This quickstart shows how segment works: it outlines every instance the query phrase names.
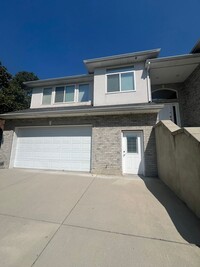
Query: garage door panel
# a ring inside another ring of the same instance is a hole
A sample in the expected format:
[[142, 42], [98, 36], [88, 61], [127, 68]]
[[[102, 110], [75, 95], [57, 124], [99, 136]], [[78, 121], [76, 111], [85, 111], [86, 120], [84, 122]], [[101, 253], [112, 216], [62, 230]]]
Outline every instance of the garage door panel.
[[35, 128], [22, 128], [18, 129], [17, 136], [18, 136], [15, 156], [14, 167], [30, 168], [47, 169], [68, 170], [79, 171], [90, 171], [91, 151], [91, 127], [54, 127], [56, 128], [48, 127], [37, 127]]

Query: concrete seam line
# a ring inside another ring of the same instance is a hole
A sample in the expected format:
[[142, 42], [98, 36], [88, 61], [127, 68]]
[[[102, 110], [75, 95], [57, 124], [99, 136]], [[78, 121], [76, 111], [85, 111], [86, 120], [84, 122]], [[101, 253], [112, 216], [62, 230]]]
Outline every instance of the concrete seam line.
[[94, 177], [87, 187], [78, 200], [69, 212], [68, 214], [64, 219], [61, 224], [62, 225], [63, 225], [65, 220], [69, 217], [72, 212], [80, 201], [88, 190], [94, 181], [95, 179], [95, 177]]
[[121, 235], [129, 237], [134, 237], [142, 239], [146, 239], [158, 241], [172, 243], [183, 245], [190, 246], [196, 246], [196, 245], [191, 243], [187, 243], [176, 241], [169, 240], [160, 238], [151, 237], [139, 235], [134, 234], [130, 234], [119, 232], [112, 231], [100, 229], [88, 227], [81, 226], [69, 224], [63, 224], [63, 226], [84, 229], [94, 231], [102, 232], [106, 233], [111, 234]]
[[95, 179], [95, 177], [94, 177], [80, 197], [72, 208], [67, 215], [59, 226], [58, 228], [49, 240], [42, 250], [38, 255], [37, 257], [32, 264], [31, 267], [35, 265], [35, 264], [43, 253], [52, 240], [55, 236], [63, 224], [64, 222], [69, 216], [77, 205], [88, 190], [94, 181]]
[[29, 220], [37, 222], [51, 223], [52, 224], [60, 225], [60, 224], [59, 222], [55, 222], [43, 220], [36, 219], [27, 217], [13, 215], [4, 213], [0, 213], [0, 216], [11, 217], [19, 219]]

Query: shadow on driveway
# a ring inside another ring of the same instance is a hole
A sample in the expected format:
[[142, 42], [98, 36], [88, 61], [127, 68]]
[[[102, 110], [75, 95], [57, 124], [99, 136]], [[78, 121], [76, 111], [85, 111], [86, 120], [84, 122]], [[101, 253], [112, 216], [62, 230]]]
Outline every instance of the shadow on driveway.
[[177, 230], [184, 239], [188, 242], [192, 244], [194, 244], [200, 247], [200, 221], [192, 211], [190, 211], [188, 207], [159, 179], [145, 178], [141, 176], [140, 176], [144, 182], [147, 188], [165, 208], [169, 215], [173, 223]]

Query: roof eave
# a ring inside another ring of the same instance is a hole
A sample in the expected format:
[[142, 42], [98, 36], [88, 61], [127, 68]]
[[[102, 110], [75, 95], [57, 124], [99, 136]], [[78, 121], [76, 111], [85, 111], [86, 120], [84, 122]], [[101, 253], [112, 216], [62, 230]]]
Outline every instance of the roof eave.
[[[158, 63], [165, 65], [166, 63], [175, 61], [191, 59], [192, 60], [199, 59], [200, 62], [200, 53], [196, 54], [189, 54], [181, 55], [166, 57], [150, 59], [147, 59], [145, 64], [146, 68], [148, 66], [150, 68], [154, 65], [156, 65]], [[194, 64], [196, 63], [195, 61]]]
[[2, 114], [1, 113], [0, 118], [5, 120], [8, 119], [17, 119], [34, 118], [38, 119], [39, 118], [44, 118], [63, 117], [84, 116], [91, 116], [110, 115], [131, 114], [153, 113], [157, 113], [165, 106], [162, 104], [156, 104], [152, 105], [150, 104], [148, 105], [140, 105], [136, 107], [132, 106], [127, 108], [128, 107], [107, 108], [90, 108], [82, 110], [76, 109], [78, 110], [74, 110], [52, 111], [46, 111], [27, 113], [12, 113]]
[[24, 86], [25, 84], [27, 88], [31, 88], [35, 87], [46, 86], [63, 84], [67, 82], [74, 81], [82, 81], [87, 80], [89, 81], [93, 79], [93, 75], [91, 74], [85, 74], [81, 75], [67, 76], [65, 77], [55, 78], [40, 80], [25, 82], [24, 81]]
[[88, 59], [83, 61], [86, 66], [87, 70], [88, 68], [89, 73], [93, 73], [94, 71], [94, 70], [98, 64], [101, 64], [102, 68], [103, 66], [107, 67], [109, 64], [110, 62], [110, 65], [113, 65], [113, 61], [114, 61], [114, 65], [120, 65], [121, 63], [121, 61], [123, 61], [127, 59], [132, 59], [132, 63], [140, 61], [146, 61], [146, 58], [144, 59], [138, 60], [138, 57], [142, 57], [154, 58], [158, 56], [161, 49], [159, 48], [157, 49], [149, 50], [131, 53], [124, 54], [111, 56], [98, 58], [92, 59]]

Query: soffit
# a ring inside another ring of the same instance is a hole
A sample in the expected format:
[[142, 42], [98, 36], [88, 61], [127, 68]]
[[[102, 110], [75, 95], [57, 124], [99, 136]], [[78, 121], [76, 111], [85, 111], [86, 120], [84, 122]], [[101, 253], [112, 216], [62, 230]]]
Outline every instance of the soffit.
[[177, 83], [184, 82], [200, 63], [200, 54], [196, 54], [194, 55], [186, 55], [174, 57], [162, 58], [155, 59], [149, 60], [146, 62], [146, 66], [148, 66], [150, 71], [151, 84], [156, 85], [156, 84]]

